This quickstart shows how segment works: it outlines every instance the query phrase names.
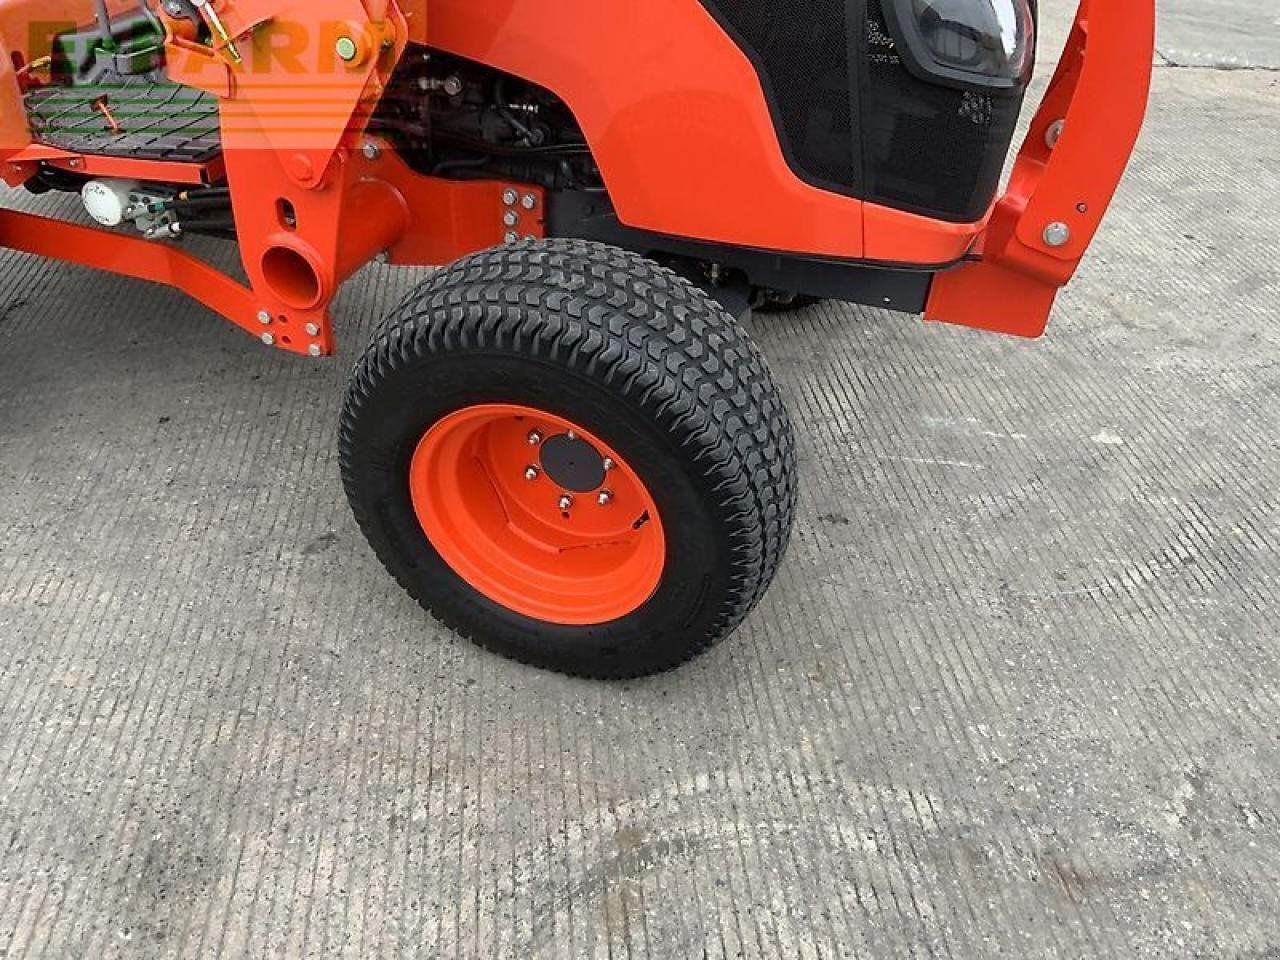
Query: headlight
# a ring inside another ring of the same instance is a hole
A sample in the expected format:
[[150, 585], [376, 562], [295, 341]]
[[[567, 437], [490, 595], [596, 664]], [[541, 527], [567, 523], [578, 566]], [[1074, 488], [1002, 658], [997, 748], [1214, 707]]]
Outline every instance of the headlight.
[[1022, 89], [1029, 80], [1034, 60], [1036, 21], [1033, 0], [885, 0], [885, 13], [904, 61], [909, 69], [926, 79], [951, 85], [982, 90]]

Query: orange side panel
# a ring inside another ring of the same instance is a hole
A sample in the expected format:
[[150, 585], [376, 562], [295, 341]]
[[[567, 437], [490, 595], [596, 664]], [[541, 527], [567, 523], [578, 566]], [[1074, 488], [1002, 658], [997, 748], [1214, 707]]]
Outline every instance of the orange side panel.
[[952, 264], [970, 252], [978, 235], [985, 227], [990, 216], [975, 224], [958, 224], [935, 220], [922, 216], [866, 202], [864, 209], [865, 259], [885, 263], [904, 263], [934, 265]]
[[[605, 3], [593, 0], [418, 0], [407, 8], [414, 39], [498, 67], [547, 87], [568, 102], [592, 146], [621, 219], [630, 226], [686, 237], [759, 248], [851, 258], [869, 256], [920, 262], [950, 262], [965, 254], [981, 227], [945, 225], [894, 211], [875, 211], [875, 230], [866, 234], [875, 253], [864, 244], [864, 203], [812, 187], [798, 179], [785, 160], [758, 75], [750, 61], [697, 0], [645, 0], [641, 3]], [[419, 31], [425, 7], [430, 13], [429, 31]]]

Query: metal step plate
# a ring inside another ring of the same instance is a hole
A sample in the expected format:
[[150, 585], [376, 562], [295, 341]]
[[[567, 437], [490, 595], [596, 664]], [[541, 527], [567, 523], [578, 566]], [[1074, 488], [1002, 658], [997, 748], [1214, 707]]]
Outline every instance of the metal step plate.
[[221, 153], [217, 99], [211, 94], [181, 85], [155, 82], [139, 77], [93, 86], [53, 86], [30, 90], [25, 99], [33, 136], [38, 143], [81, 154], [174, 162], [207, 163]]

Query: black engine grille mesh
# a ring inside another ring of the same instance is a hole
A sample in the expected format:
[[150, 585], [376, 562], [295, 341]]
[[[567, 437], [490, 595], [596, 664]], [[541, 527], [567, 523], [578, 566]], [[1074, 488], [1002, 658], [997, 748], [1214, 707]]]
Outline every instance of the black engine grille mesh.
[[968, 92], [919, 80], [902, 65], [886, 26], [880, 0], [867, 0], [867, 35], [861, 96], [865, 199], [932, 216], [958, 221], [974, 221], [983, 216], [994, 197], [1022, 103], [1022, 95], [996, 95]]
[[754, 63], [764, 85], [788, 161], [798, 175], [819, 187], [937, 218], [962, 222], [980, 219], [993, 199], [1021, 107], [1022, 95], [972, 93], [919, 80], [901, 62], [885, 22], [881, 0], [701, 0]]
[[769, 0], [704, 0], [705, 5], [755, 63], [767, 92], [787, 158], [798, 174], [814, 184], [847, 193], [856, 187], [859, 177], [853, 102], [850, 89], [849, 29], [846, 14], [848, 0], [811, 0], [802, 4], [773, 2]]

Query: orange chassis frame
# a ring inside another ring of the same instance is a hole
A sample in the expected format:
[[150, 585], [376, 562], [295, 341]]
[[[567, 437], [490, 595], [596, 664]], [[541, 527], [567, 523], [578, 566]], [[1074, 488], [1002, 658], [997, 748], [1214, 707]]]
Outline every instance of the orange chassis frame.
[[343, 281], [375, 256], [406, 264], [441, 264], [516, 236], [543, 237], [545, 197], [540, 187], [497, 181], [453, 181], [416, 174], [389, 147], [366, 136], [366, 125], [396, 65], [415, 42], [460, 54], [539, 83], [564, 98], [583, 127], [623, 224], [684, 238], [872, 263], [937, 267], [925, 318], [1026, 336], [1043, 333], [1058, 290], [1071, 279], [1111, 202], [1142, 125], [1149, 91], [1155, 24], [1154, 0], [1082, 0], [1064, 55], [1016, 161], [1008, 190], [977, 224], [947, 224], [824, 192], [800, 181], [786, 165], [759, 79], [749, 61], [695, 0], [608, 4], [593, 0], [225, 0], [213, 2], [232, 39], [215, 50], [198, 44], [175, 22], [168, 22], [167, 57], [170, 79], [219, 97], [223, 152], [217, 163], [204, 166], [76, 155], [34, 142], [25, 120], [22, 72], [43, 53], [37, 23], [65, 29], [83, 20], [84, 0], [0, 0], [0, 177], [16, 187], [34, 175], [42, 163], [89, 175], [197, 185], [227, 180], [248, 286], [170, 245], [9, 210], [0, 211], [0, 246], [175, 286], [271, 346], [297, 353], [325, 356], [335, 347], [329, 306]]

